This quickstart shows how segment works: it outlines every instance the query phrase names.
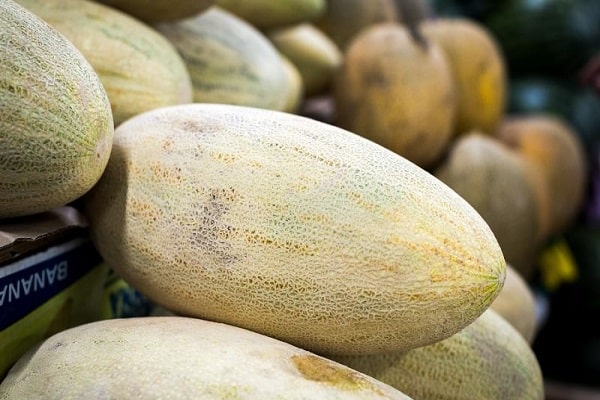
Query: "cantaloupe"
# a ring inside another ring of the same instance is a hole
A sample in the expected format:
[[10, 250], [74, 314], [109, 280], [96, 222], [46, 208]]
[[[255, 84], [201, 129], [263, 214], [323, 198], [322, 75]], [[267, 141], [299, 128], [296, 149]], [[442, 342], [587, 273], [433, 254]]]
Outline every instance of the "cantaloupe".
[[186, 66], [177, 51], [167, 39], [155, 30], [132, 17], [114, 9], [95, 2], [84, 0], [16, 0], [22, 5], [42, 18], [69, 39], [83, 54], [100, 77], [111, 104], [115, 126], [137, 114], [158, 107], [192, 102], [192, 85]]
[[509, 399], [536, 400], [544, 400], [544, 388], [541, 369], [535, 354], [521, 335], [506, 320], [490, 309], [483, 313], [477, 320], [455, 335], [439, 342], [403, 353], [387, 353], [378, 355], [345, 357], [331, 357], [336, 361], [362, 372], [390, 385], [417, 399], [438, 400], [505, 400]]
[[434, 44], [424, 47], [412, 38], [407, 28], [397, 23], [386, 23], [372, 26], [361, 32], [347, 47], [343, 64], [334, 81], [334, 90], [338, 125], [363, 136], [397, 153], [424, 168], [429, 168], [436, 163], [448, 145], [451, 136], [455, 112], [454, 89], [449, 66], [440, 48]]
[[43, 398], [76, 399], [278, 399], [388, 399], [411, 400], [408, 396], [372, 378], [339, 364], [283, 342], [232, 326], [190, 318], [178, 317], [140, 317], [124, 319], [113, 319], [89, 323], [54, 335], [22, 357], [0, 385], [0, 399], [26, 399]]
[[0, 218], [34, 214], [67, 204], [84, 194], [97, 182], [107, 163], [111, 149], [114, 130], [112, 113], [107, 95], [98, 76], [80, 52], [63, 36], [31, 12], [9, 0], [0, 2], [0, 106]]
[[185, 62], [192, 80], [194, 102], [235, 104], [256, 107], [282, 110], [286, 107], [288, 78], [287, 73], [277, 50], [265, 35], [242, 19], [227, 11], [215, 6], [196, 17], [170, 23], [158, 24], [157, 28], [176, 46]]
[[450, 66], [455, 86], [456, 104], [456, 117], [453, 129], [454, 135], [466, 134], [473, 130], [477, 130], [483, 133], [492, 134], [504, 116], [506, 105], [507, 77], [505, 62], [500, 48], [492, 35], [481, 23], [465, 18], [436, 18], [424, 20], [420, 27], [423, 34], [430, 42], [435, 43], [442, 48]]
[[266, 31], [296, 24], [314, 21], [324, 13], [326, 5], [326, 0], [221, 0], [217, 0], [216, 5], [234, 14], [248, 22], [259, 30]]
[[107, 5], [121, 10], [143, 21], [150, 23], [164, 22], [178, 20], [195, 16], [203, 12], [215, 4], [217, 0], [95, 0], [103, 3]]
[[536, 257], [541, 245], [539, 241], [540, 229], [535, 192], [528, 178], [528, 166], [519, 154], [490, 135], [473, 131], [456, 139], [449, 148], [447, 156], [433, 171], [434, 175], [458, 193], [477, 210], [493, 231], [502, 249], [506, 261], [514, 267], [526, 279], [532, 278], [535, 267]]
[[460, 330], [483, 312], [503, 287], [505, 260], [491, 230], [470, 205], [429, 173], [384, 148], [339, 128], [292, 114], [232, 105], [196, 104], [156, 109], [133, 118], [118, 127], [111, 159], [103, 177], [84, 202], [94, 242], [105, 260], [127, 281], [158, 304], [178, 313], [228, 323], [272, 336], [307, 349], [325, 353], [368, 353], [411, 348], [435, 342]]

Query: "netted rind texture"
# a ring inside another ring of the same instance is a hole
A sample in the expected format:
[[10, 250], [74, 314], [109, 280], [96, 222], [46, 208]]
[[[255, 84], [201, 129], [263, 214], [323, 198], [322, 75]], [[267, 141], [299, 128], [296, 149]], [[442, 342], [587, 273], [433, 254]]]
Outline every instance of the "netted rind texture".
[[60, 332], [51, 337], [24, 356], [0, 385], [0, 399], [215, 399], [336, 399], [411, 400], [408, 396], [372, 378], [341, 365], [280, 341], [232, 326], [183, 317], [142, 317], [98, 321]]
[[537, 359], [529, 345], [513, 327], [493, 310], [489, 310], [465, 329], [445, 340], [404, 353], [389, 353], [371, 356], [345, 357], [333, 357], [334, 360], [369, 375], [398, 389], [417, 399], [438, 400], [504, 400], [509, 399], [532, 400], [544, 400], [544, 388], [541, 369]]
[[506, 263], [491, 230], [469, 204], [433, 176], [403, 158], [359, 136], [327, 124], [286, 113], [231, 105], [196, 104], [157, 109], [129, 120], [116, 129], [114, 148], [106, 172], [84, 203], [94, 240], [105, 259], [130, 283], [162, 305], [177, 312], [245, 327], [318, 352], [352, 354], [407, 349], [437, 341], [460, 330], [483, 312], [502, 288]]
[[53, 0], [40, 2], [36, 0], [18, 0], [17, 2], [42, 18], [66, 37], [80, 50], [99, 76], [107, 93], [111, 106], [115, 126], [137, 114], [159, 107], [192, 102], [192, 87], [190, 77], [184, 62], [175, 48], [166, 38], [154, 29], [132, 17], [114, 9], [92, 1], [78, 0]]
[[0, 218], [34, 214], [64, 205], [80, 197], [96, 183], [108, 162], [114, 130], [111, 109], [106, 93], [97, 75], [78, 50], [65, 38], [35, 15], [11, 1], [2, 1], [0, 5], [0, 107]]

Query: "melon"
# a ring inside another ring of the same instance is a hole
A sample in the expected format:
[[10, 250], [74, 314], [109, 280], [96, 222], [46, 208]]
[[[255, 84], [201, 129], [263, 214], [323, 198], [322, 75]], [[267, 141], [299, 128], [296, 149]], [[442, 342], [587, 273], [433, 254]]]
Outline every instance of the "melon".
[[387, 385], [342, 365], [280, 341], [249, 331], [227, 325], [190, 318], [164, 316], [104, 320], [86, 324], [55, 334], [23, 356], [0, 385], [0, 398], [24, 399], [47, 398], [49, 393], [56, 399], [134, 399], [272, 399], [276, 398], [297, 399], [387, 399], [410, 400], [407, 396]]
[[211, 104], [190, 104], [154, 110], [133, 118], [118, 127], [111, 159], [103, 177], [83, 203], [93, 239], [103, 258], [129, 283], [158, 304], [177, 313], [248, 328], [318, 353], [366, 353], [413, 348], [450, 336], [478, 317], [501, 291], [505, 272], [504, 258], [491, 230], [475, 210], [446, 185], [397, 154], [340, 128], [292, 114], [242, 106]]
[[94, 0], [121, 10], [139, 19], [148, 23], [154, 23], [178, 20], [195, 16], [203, 12], [215, 4], [217, 0]]
[[534, 272], [536, 258], [541, 246], [539, 239], [540, 231], [537, 203], [534, 189], [529, 180], [528, 166], [519, 154], [492, 136], [473, 131], [454, 140], [448, 151], [447, 157], [433, 170], [434, 175], [454, 190], [475, 208], [493, 231], [502, 249], [506, 262], [513, 266], [526, 279], [531, 278]]
[[507, 263], [505, 283], [500, 293], [489, 307], [501, 316], [513, 326], [525, 339], [530, 344], [532, 344], [538, 329], [538, 312], [535, 299], [534, 294], [527, 281], [509, 264]]
[[456, 116], [453, 129], [453, 135], [466, 134], [473, 130], [489, 134], [493, 133], [503, 117], [506, 107], [507, 77], [505, 62], [500, 48], [492, 35], [481, 23], [465, 18], [437, 18], [424, 20], [420, 27], [423, 34], [429, 41], [441, 47], [448, 61], [451, 70], [455, 88], [456, 104]]
[[90, 63], [99, 76], [106, 91], [111, 105], [115, 126], [137, 114], [158, 107], [192, 102], [192, 85], [186, 66], [176, 49], [164, 36], [145, 24], [119, 11], [95, 2], [84, 0], [16, 0], [22, 5], [42, 18], [60, 32], [76, 46]]
[[259, 30], [266, 31], [302, 23], [314, 21], [324, 13], [326, 6], [326, 0], [221, 0], [217, 0], [216, 5], [234, 14], [248, 22]]
[[107, 94], [97, 74], [84, 57], [65, 37], [34, 14], [11, 0], [0, 2], [0, 112], [0, 218], [30, 215], [64, 205], [82, 196], [96, 183], [108, 162], [114, 131], [113, 118]]
[[309, 22], [289, 27], [279, 29], [269, 34], [269, 38], [278, 50], [288, 58], [296, 67], [301, 75], [307, 97], [329, 91], [334, 76], [343, 61], [343, 54], [333, 41]]
[[348, 45], [342, 66], [334, 81], [334, 93], [337, 115], [337, 124], [342, 127], [365, 137], [403, 156], [421, 167], [429, 169], [437, 162], [449, 144], [455, 112], [454, 85], [449, 66], [441, 49], [435, 44], [424, 47], [415, 41], [406, 27], [398, 23], [375, 24], [364, 30]]
[[364, 373], [390, 385], [417, 399], [438, 400], [502, 400], [513, 399], [544, 400], [544, 388], [541, 369], [538, 360], [527, 342], [508, 322], [494, 311], [489, 309], [470, 325], [449, 338], [433, 344], [402, 353], [386, 353], [378, 355], [331, 357], [336, 361]]
[[280, 54], [266, 36], [251, 25], [227, 11], [215, 6], [196, 17], [170, 23], [158, 24], [157, 28], [174, 44], [183, 58], [192, 80], [194, 102], [234, 104], [279, 110], [286, 108], [287, 97], [288, 73], [280, 58]]
[[541, 240], [547, 240], [562, 234], [572, 226], [582, 210], [588, 188], [588, 163], [585, 150], [573, 126], [563, 118], [543, 113], [531, 113], [526, 115], [511, 115], [504, 119], [496, 132], [497, 138], [515, 151], [525, 160], [530, 172], [530, 179], [535, 191], [538, 215], [541, 225]]
[[305, 92], [304, 83], [297, 67], [284, 55], [280, 54], [282, 63], [286, 72], [288, 83], [286, 91], [286, 101], [281, 111], [292, 113], [298, 113], [305, 97]]
[[390, 22], [397, 22], [399, 17], [398, 13], [393, 0], [328, 0], [324, 14], [313, 23], [320, 29], [343, 51], [354, 38], [358, 34], [365, 29], [379, 23]]

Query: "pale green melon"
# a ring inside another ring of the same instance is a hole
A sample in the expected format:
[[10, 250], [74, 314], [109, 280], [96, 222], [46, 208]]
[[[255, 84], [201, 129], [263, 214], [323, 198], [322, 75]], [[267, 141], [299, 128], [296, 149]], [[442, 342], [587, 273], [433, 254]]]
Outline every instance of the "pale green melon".
[[485, 310], [503, 287], [505, 261], [491, 230], [470, 205], [429, 173], [384, 148], [340, 128], [292, 114], [232, 105], [194, 104], [154, 110], [130, 119], [117, 129], [113, 153], [105, 174], [84, 203], [95, 245], [106, 260], [126, 280], [157, 303], [177, 313], [228, 323], [272, 336], [307, 349], [324, 353], [368, 353], [407, 349], [445, 339], [471, 322]]
[[510, 399], [531, 400], [544, 400], [543, 378], [539, 363], [531, 348], [518, 331], [503, 318], [493, 310], [489, 309], [465, 329], [442, 341], [403, 353], [388, 353], [376, 355], [347, 357], [333, 357], [334, 360], [369, 375], [398, 389], [417, 399], [438, 400], [506, 400]]
[[286, 70], [280, 58], [279, 53], [266, 36], [244, 21], [227, 11], [214, 7], [199, 16], [181, 21], [157, 25], [159, 29], [177, 47], [185, 62], [192, 80], [193, 90], [194, 102], [234, 104], [280, 110], [286, 108], [288, 78]]
[[0, 1], [0, 218], [29, 215], [64, 205], [80, 197], [96, 183], [108, 162], [114, 132], [112, 115], [108, 98], [99, 78], [85, 58], [67, 39], [36, 16], [11, 0]]
[[0, 386], [0, 398], [5, 399], [202, 399], [349, 399], [387, 399], [410, 400], [408, 396], [372, 378], [339, 364], [283, 342], [253, 332], [222, 324], [184, 317], [142, 317], [99, 321], [67, 330], [54, 335], [22, 357]]
[[191, 81], [185, 64], [172, 44], [158, 32], [145, 24], [119, 11], [95, 2], [84, 0], [16, 0], [22, 5], [42, 18], [65, 36], [79, 49], [99, 75], [110, 101], [115, 125], [119, 124], [130, 117], [151, 109], [165, 106], [192, 102], [192, 92]]

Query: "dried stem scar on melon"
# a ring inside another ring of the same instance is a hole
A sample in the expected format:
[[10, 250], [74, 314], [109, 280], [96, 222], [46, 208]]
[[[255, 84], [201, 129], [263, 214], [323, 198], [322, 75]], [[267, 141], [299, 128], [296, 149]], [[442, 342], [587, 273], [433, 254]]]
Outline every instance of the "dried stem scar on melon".
[[230, 105], [190, 104], [153, 110], [130, 119], [116, 129], [112, 155], [103, 178], [85, 200], [85, 209], [96, 245], [103, 256], [126, 280], [157, 302], [176, 312], [248, 328], [317, 352], [351, 354], [410, 349], [446, 338], [476, 319], [494, 299], [504, 283], [505, 263], [500, 248], [488, 226], [467, 202], [427, 172], [394, 153], [345, 130], [307, 118], [269, 110]]
[[56, 399], [302, 399], [386, 399], [411, 400], [407, 396], [387, 385], [347, 367], [275, 339], [229, 325], [182, 317], [145, 317], [98, 321], [61, 332], [51, 337], [24, 356], [0, 385], [0, 398], [21, 399], [48, 398], [48, 392]]
[[111, 108], [105, 91], [97, 75], [83, 56], [67, 39], [36, 16], [12, 1], [1, 1], [0, 9], [0, 218], [34, 214], [64, 205], [86, 193], [98, 180], [108, 161], [114, 132]]

